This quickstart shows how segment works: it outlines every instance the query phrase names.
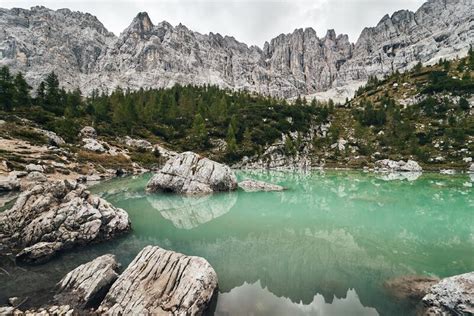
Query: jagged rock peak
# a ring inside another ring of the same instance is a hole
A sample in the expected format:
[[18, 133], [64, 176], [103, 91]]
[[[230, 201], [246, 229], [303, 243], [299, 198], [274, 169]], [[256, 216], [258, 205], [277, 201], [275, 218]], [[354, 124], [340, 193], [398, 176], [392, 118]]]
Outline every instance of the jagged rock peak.
[[154, 26], [147, 12], [139, 12], [130, 25], [127, 29], [126, 32], [130, 32], [145, 33], [149, 32], [153, 30]]

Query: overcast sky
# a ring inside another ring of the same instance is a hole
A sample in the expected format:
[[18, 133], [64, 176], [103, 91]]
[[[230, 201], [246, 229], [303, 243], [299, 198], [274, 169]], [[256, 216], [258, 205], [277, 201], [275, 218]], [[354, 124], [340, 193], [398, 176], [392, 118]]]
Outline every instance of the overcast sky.
[[395, 10], [408, 9], [415, 11], [425, 0], [270, 0], [128, 0], [0, 0], [0, 7], [8, 8], [17, 7], [29, 8], [36, 5], [42, 5], [54, 9], [66, 7], [71, 9], [90, 13], [98, 17], [107, 29], [118, 35], [129, 25], [135, 15], [141, 11], [147, 11], [154, 25], [164, 20], [174, 25], [181, 23], [193, 30], [202, 33], [207, 33], [211, 32], [234, 36], [237, 40], [262, 47], [264, 42], [282, 33], [290, 33], [296, 28], [313, 27], [321, 38], [326, 34], [327, 29], [335, 29], [337, 33], [344, 33], [349, 35], [351, 41], [356, 41], [360, 33], [365, 26], [374, 26], [387, 13], [391, 15]]

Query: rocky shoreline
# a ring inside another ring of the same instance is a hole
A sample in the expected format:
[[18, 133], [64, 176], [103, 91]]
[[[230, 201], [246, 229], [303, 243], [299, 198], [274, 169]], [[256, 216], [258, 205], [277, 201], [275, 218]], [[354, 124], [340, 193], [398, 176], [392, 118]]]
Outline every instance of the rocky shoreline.
[[[112, 255], [104, 255], [78, 267], [69, 273], [59, 282], [53, 299], [44, 306], [35, 309], [21, 310], [21, 299], [11, 298], [9, 307], [0, 307], [0, 314], [13, 315], [42, 313], [49, 314], [105, 313], [110, 314], [178, 314], [201, 315], [208, 305], [217, 288], [217, 274], [204, 258], [192, 257], [162, 249], [157, 246], [148, 246], [143, 249], [126, 269], [120, 274], [119, 264]], [[9, 210], [0, 213], [0, 250], [3, 255], [13, 256], [18, 263], [40, 264], [49, 260], [60, 253], [77, 247], [112, 239], [129, 231], [132, 226], [125, 211], [90, 193], [82, 182], [88, 183], [127, 173], [118, 169], [101, 174], [61, 173], [58, 179], [58, 172], [48, 173], [49, 164], [27, 163], [22, 171], [11, 171], [0, 179], [0, 192], [19, 192], [17, 200]], [[153, 145], [143, 140], [127, 138], [123, 141], [129, 146], [137, 146], [144, 150], [157, 150], [168, 161], [155, 174], [146, 186], [148, 192], [162, 191], [188, 195], [200, 195], [240, 189], [247, 192], [266, 191], [283, 191], [285, 187], [250, 179], [238, 183], [234, 171], [229, 167], [191, 152], [177, 153]], [[426, 315], [468, 313], [474, 310], [472, 299], [474, 280], [472, 273], [423, 283], [411, 297], [422, 302]], [[373, 169], [364, 169], [378, 173], [383, 180], [401, 179], [414, 180], [424, 171], [416, 161], [396, 161], [385, 159], [375, 162]], [[94, 128], [86, 127], [81, 132], [84, 149], [109, 155], [127, 155], [118, 149], [98, 140]], [[403, 280], [403, 286], [408, 292], [412, 291], [411, 283], [420, 281], [416, 278]], [[138, 167], [132, 172], [141, 173], [149, 170]], [[474, 173], [474, 167], [471, 163], [468, 173]], [[274, 169], [267, 165], [264, 169]], [[303, 164], [308, 171], [310, 166]]]

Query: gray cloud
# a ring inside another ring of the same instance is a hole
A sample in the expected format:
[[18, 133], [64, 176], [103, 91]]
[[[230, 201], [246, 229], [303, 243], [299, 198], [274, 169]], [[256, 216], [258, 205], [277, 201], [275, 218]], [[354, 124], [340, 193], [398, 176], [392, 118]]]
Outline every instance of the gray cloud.
[[134, 0], [69, 0], [65, 1], [51, 0], [0, 0], [0, 7], [19, 7], [28, 8], [35, 5], [42, 5], [54, 9], [66, 7], [71, 9], [90, 13], [98, 17], [106, 27], [117, 35], [127, 27], [135, 15], [141, 11], [147, 11], [154, 23], [165, 20], [174, 25], [181, 23], [193, 30], [202, 33], [212, 32], [231, 36], [250, 45], [262, 46], [264, 42], [282, 33], [288, 33], [297, 28], [313, 27], [320, 36], [324, 36], [327, 29], [335, 29], [337, 33], [344, 33], [349, 35], [351, 41], [356, 41], [360, 33], [365, 26], [374, 26], [386, 13], [391, 14], [397, 10], [406, 9], [415, 10], [425, 1], [421, 0], [261, 0]]

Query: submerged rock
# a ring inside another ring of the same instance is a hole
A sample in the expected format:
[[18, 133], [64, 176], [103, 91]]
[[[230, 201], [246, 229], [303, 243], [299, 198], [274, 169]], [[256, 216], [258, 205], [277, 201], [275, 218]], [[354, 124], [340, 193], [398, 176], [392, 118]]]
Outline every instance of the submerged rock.
[[146, 246], [137, 256], [112, 286], [97, 312], [118, 315], [137, 315], [141, 314], [166, 315], [200, 315], [206, 309], [217, 286], [217, 276], [214, 270], [204, 258], [188, 256], [154, 246]]
[[286, 188], [282, 186], [277, 185], [255, 180], [245, 180], [243, 181], [238, 183], [238, 186], [242, 189], [247, 192], [268, 191], [281, 191], [286, 190]]
[[375, 162], [375, 166], [378, 172], [379, 171], [389, 171], [412, 172], [420, 172], [422, 171], [422, 167], [415, 161], [411, 160], [406, 161], [406, 162], [401, 160], [399, 161], [395, 161], [388, 159], [384, 159]]
[[75, 309], [82, 310], [92, 307], [97, 307], [100, 303], [112, 285], [118, 277], [118, 270], [119, 266], [114, 255], [107, 254], [97, 258], [90, 262], [81, 265], [67, 274], [58, 284], [58, 293], [54, 297], [54, 303], [60, 305], [69, 305]]
[[227, 166], [203, 157], [192, 152], [186, 152], [169, 159], [161, 170], [157, 172], [147, 184], [147, 191], [152, 192], [160, 191], [187, 194], [202, 194], [220, 191], [234, 191], [237, 187], [237, 181], [234, 172]]
[[431, 287], [427, 295], [424, 296], [422, 301], [425, 309], [424, 311], [424, 315], [470, 315], [474, 314], [474, 272], [471, 272], [443, 279], [438, 283]]
[[395, 297], [399, 299], [408, 299], [412, 300], [417, 301], [421, 300], [428, 292], [431, 286], [439, 282], [439, 278], [424, 276], [409, 275], [399, 277], [386, 281], [384, 285], [391, 294]]
[[38, 184], [20, 194], [15, 204], [10, 210], [0, 213], [0, 243], [13, 250], [20, 250], [17, 256], [17, 260], [31, 262], [43, 262], [55, 255], [58, 251], [93, 242], [110, 239], [130, 229], [128, 215], [124, 210], [116, 208], [103, 199], [93, 195], [82, 185], [78, 184], [74, 181], [65, 180], [57, 182], [49, 182]]

